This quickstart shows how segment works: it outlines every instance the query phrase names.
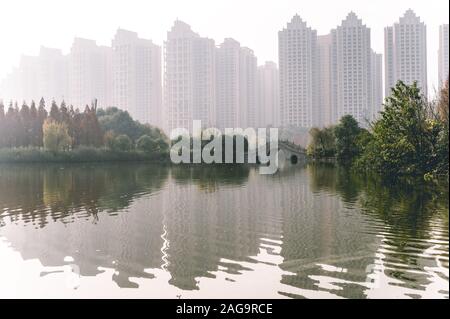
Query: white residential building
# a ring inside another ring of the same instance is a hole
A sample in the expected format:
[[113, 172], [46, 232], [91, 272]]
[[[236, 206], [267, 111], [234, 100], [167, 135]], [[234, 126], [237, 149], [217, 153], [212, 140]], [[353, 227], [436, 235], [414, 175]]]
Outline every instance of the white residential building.
[[371, 42], [370, 29], [364, 25], [354, 12], [350, 12], [340, 26], [331, 31], [332, 39], [332, 107], [334, 115], [334, 122], [337, 122], [343, 115], [352, 115], [361, 125], [365, 125], [370, 118], [370, 112], [372, 105], [372, 87], [371, 64]]
[[393, 26], [385, 28], [385, 96], [389, 96], [392, 88], [399, 79], [409, 85], [416, 81], [425, 97], [427, 94], [427, 45], [426, 26], [410, 8]]
[[41, 47], [39, 57], [38, 55], [37, 88], [37, 92], [47, 101], [47, 105], [52, 100], [59, 102], [68, 97], [68, 69], [67, 56], [63, 55], [61, 50], [51, 48]]
[[[39, 57], [33, 56], [28, 56], [22, 55], [20, 62], [19, 67], [16, 71], [18, 74], [13, 90], [14, 92], [14, 98], [21, 102], [22, 99], [30, 103], [31, 100], [37, 101], [40, 100], [40, 94], [38, 90], [38, 79], [39, 61]], [[47, 95], [47, 99], [49, 98]]]
[[250, 127], [257, 128], [259, 123], [258, 119], [261, 111], [260, 107], [257, 103], [257, 59], [252, 50], [243, 46], [240, 51], [240, 68], [239, 72], [240, 76], [240, 87], [239, 87], [242, 122], [242, 128]]
[[331, 34], [318, 36], [318, 56], [319, 60], [318, 67], [318, 74], [319, 78], [318, 83], [318, 106], [317, 106], [314, 118], [313, 126], [324, 127], [333, 124], [333, 113], [331, 100], [332, 84], [331, 78], [332, 70], [332, 38]]
[[196, 33], [192, 31], [189, 25], [181, 21], [177, 20], [172, 28], [167, 34], [167, 41], [165, 42], [164, 105], [164, 126], [168, 133], [173, 129], [179, 128], [192, 129], [193, 120], [202, 120], [202, 127], [209, 127], [215, 124], [215, 45], [214, 40], [201, 37]]
[[240, 105], [240, 93], [239, 95], [240, 79], [239, 73], [240, 67], [240, 43], [233, 39], [228, 38], [217, 48], [216, 61], [216, 77], [217, 99], [216, 105], [217, 125], [221, 129], [226, 128], [243, 127]]
[[1, 94], [3, 98], [15, 100], [21, 103], [25, 101], [29, 104], [33, 99], [36, 103], [43, 97], [49, 106], [53, 99], [59, 103], [63, 100], [67, 98], [68, 84], [68, 80], [67, 57], [62, 54], [61, 50], [43, 47], [41, 47], [38, 56], [22, 56], [18, 67], [13, 69], [3, 82], [3, 86]]
[[159, 127], [161, 123], [161, 50], [159, 46], [155, 44], [150, 40], [138, 38], [137, 33], [121, 29], [119, 29], [116, 34], [112, 42], [112, 64], [113, 94], [112, 105], [122, 109], [128, 111], [133, 118], [143, 123], [148, 123]]
[[269, 61], [263, 65], [258, 67], [258, 84], [257, 88], [258, 94], [258, 102], [257, 106], [259, 111], [258, 122], [259, 127], [278, 127], [280, 124], [279, 93], [279, 71], [276, 63]]
[[379, 112], [383, 110], [383, 89], [382, 66], [382, 55], [372, 51], [371, 56], [371, 65], [372, 87], [372, 105], [371, 109], [370, 120], [376, 119], [379, 113]]
[[440, 26], [439, 31], [439, 44], [438, 59], [439, 87], [448, 79], [449, 71], [449, 24], [445, 24]]
[[316, 31], [311, 29], [298, 15], [295, 15], [285, 28], [278, 33], [279, 47], [279, 62], [280, 94], [281, 126], [311, 127], [313, 124], [313, 114], [318, 104], [317, 97], [318, 74], [317, 69], [317, 35]]
[[234, 128], [236, 127], [245, 128], [249, 126], [254, 127], [258, 126], [257, 119], [260, 111], [257, 102], [257, 60], [252, 50], [240, 46], [239, 42], [228, 37], [216, 50], [216, 85], [217, 95], [216, 104], [217, 126], [222, 129], [225, 128]]
[[68, 102], [74, 106], [82, 109], [85, 105], [90, 105], [93, 100], [97, 98], [98, 106], [104, 108], [108, 107], [112, 105], [112, 73], [111, 66], [112, 52], [111, 48], [98, 46], [93, 40], [75, 38], [69, 56], [69, 97]]

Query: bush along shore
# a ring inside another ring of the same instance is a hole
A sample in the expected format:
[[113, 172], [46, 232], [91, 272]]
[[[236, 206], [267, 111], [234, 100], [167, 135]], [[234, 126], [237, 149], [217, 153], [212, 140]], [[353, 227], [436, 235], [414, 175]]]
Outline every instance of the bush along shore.
[[10, 103], [6, 112], [4, 104], [0, 100], [0, 163], [69, 162], [67, 163], [84, 162], [136, 161], [169, 162], [169, 140], [161, 130], [155, 127], [133, 120], [127, 112], [114, 108], [98, 109], [95, 102], [90, 106], [86, 106], [85, 110], [81, 112], [71, 106], [67, 107], [63, 101], [59, 107], [54, 100], [48, 113], [46, 109], [45, 102], [42, 98], [37, 108], [33, 100], [30, 107], [24, 102], [20, 109], [16, 103]]
[[170, 160], [168, 153], [147, 153], [135, 150], [131, 151], [119, 151], [102, 148], [88, 147], [83, 146], [73, 150], [61, 151], [52, 151], [36, 148], [6, 148], [0, 149], [0, 163], [74, 163], [97, 162], [109, 162], [132, 161], [145, 161], [159, 163], [166, 163]]
[[424, 98], [416, 84], [407, 85], [399, 81], [385, 101], [383, 108], [375, 121], [368, 123], [367, 128], [360, 127], [358, 122], [350, 115], [343, 116], [337, 125], [320, 129], [316, 128], [310, 129], [311, 141], [307, 151], [309, 156], [315, 161], [319, 162], [331, 159], [342, 165], [348, 166], [359, 172], [374, 174], [391, 179], [413, 178], [426, 181], [448, 179], [449, 175], [449, 84], [447, 80], [436, 98], [430, 102]]

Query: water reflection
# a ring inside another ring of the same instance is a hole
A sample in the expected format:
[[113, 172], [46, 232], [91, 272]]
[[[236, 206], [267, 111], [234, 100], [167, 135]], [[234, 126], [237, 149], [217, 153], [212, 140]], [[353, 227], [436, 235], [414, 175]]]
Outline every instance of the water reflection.
[[258, 170], [246, 166], [200, 167], [175, 167], [115, 164], [111, 165], [0, 166], [0, 234], [12, 249], [19, 252], [23, 261], [38, 259], [42, 265], [40, 275], [49, 280], [69, 256], [75, 261], [82, 277], [97, 278], [98, 296], [112, 289], [101, 274], [112, 273], [109, 279], [119, 287], [159, 291], [175, 288], [177, 294], [206, 297], [238, 289], [246, 297], [262, 295], [272, 297], [338, 297], [355, 298], [378, 297], [448, 297], [448, 186], [428, 188], [385, 185], [379, 181], [353, 174], [347, 170], [328, 165], [301, 167], [291, 165], [273, 176], [259, 175]]

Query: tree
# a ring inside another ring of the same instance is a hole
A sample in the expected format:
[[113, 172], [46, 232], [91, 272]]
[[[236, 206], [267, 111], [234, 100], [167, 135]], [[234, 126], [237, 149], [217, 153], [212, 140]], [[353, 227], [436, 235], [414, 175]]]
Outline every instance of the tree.
[[441, 120], [446, 127], [448, 127], [449, 119], [449, 79], [447, 79], [444, 84], [439, 93], [439, 99], [437, 104], [438, 114]]
[[4, 147], [6, 146], [5, 139], [5, 133], [6, 135], [5, 126], [6, 126], [4, 109], [4, 105], [2, 100], [0, 100], [0, 148]]
[[53, 121], [59, 122], [61, 120], [60, 117], [60, 112], [58, 107], [56, 103], [53, 99], [50, 111], [49, 116]]
[[161, 138], [168, 143], [168, 139], [160, 129], [151, 126], [147, 124], [142, 124], [132, 119], [128, 112], [112, 107], [105, 110], [99, 109], [97, 113], [98, 120], [102, 131], [106, 132], [112, 130], [116, 135], [120, 135], [124, 134], [128, 136], [135, 142], [143, 135], [147, 135], [155, 140]]
[[322, 129], [316, 128], [312, 128], [310, 131], [311, 139], [312, 139], [308, 147], [307, 151], [309, 155], [315, 158], [330, 158], [335, 156], [336, 152], [336, 142], [334, 132], [334, 127], [327, 127]]
[[136, 145], [136, 149], [139, 151], [150, 154], [159, 151], [159, 147], [158, 142], [147, 135], [143, 135], [137, 140]]
[[132, 146], [132, 142], [130, 138], [126, 135], [123, 134], [118, 136], [114, 139], [113, 148], [113, 150], [118, 151], [126, 152], [131, 150]]
[[440, 92], [437, 105], [438, 105], [438, 113], [442, 128], [439, 134], [438, 141], [437, 150], [439, 161], [437, 169], [437, 174], [449, 175], [449, 81], [448, 78]]
[[94, 101], [91, 108], [87, 107], [84, 114], [84, 120], [86, 124], [86, 132], [87, 136], [86, 145], [94, 146], [97, 147], [101, 145], [103, 136], [103, 133], [98, 120], [97, 115], [97, 108], [96, 101]]
[[43, 127], [39, 128], [38, 115], [38, 111], [36, 107], [36, 105], [34, 101], [31, 102], [30, 111], [30, 128], [29, 126], [30, 132], [29, 130], [30, 138], [30, 145], [36, 147], [40, 146], [39, 137], [39, 132], [42, 128]]
[[69, 113], [69, 109], [68, 109], [64, 100], [63, 100], [60, 106], [59, 111], [59, 121], [67, 124], [68, 128], [70, 126], [71, 118]]
[[104, 135], [103, 141], [105, 146], [110, 149], [114, 149], [114, 144], [115, 136], [114, 132], [110, 130], [111, 131], [107, 131]]
[[9, 105], [8, 110], [5, 116], [5, 134], [6, 146], [11, 148], [19, 146], [20, 135], [20, 117], [18, 108], [16, 102], [14, 108], [12, 100]]
[[19, 145], [17, 146], [29, 146], [31, 143], [31, 130], [32, 132], [31, 124], [32, 126], [30, 115], [30, 109], [26, 103], [25, 101], [24, 101], [21, 108], [19, 113], [20, 117], [19, 128], [18, 127], [19, 133], [21, 135], [18, 136], [19, 142], [18, 140]]
[[336, 151], [337, 159], [342, 162], [348, 162], [353, 160], [358, 155], [360, 151], [358, 147], [357, 140], [358, 136], [361, 132], [361, 128], [359, 126], [357, 121], [350, 115], [344, 115], [340, 120], [339, 124], [335, 127], [334, 132], [336, 139]]
[[365, 165], [369, 165], [377, 171], [390, 176], [407, 175], [424, 175], [433, 171], [439, 161], [437, 148], [439, 136], [442, 129], [441, 125], [436, 120], [429, 117], [428, 107], [416, 83], [409, 86], [400, 81], [392, 90], [391, 96], [387, 98], [380, 118], [373, 124], [372, 141], [368, 144], [362, 160]]
[[43, 134], [44, 138], [43, 143], [45, 149], [54, 152], [62, 151], [66, 151], [70, 149], [71, 143], [71, 139], [68, 132], [67, 123], [59, 123], [51, 119], [45, 121], [43, 128]]
[[38, 144], [37, 146], [42, 147], [43, 145], [43, 127], [44, 123], [47, 118], [48, 114], [45, 108], [45, 102], [43, 98], [41, 98], [38, 109], [37, 122], [36, 127], [37, 125], [37, 137], [36, 137]]

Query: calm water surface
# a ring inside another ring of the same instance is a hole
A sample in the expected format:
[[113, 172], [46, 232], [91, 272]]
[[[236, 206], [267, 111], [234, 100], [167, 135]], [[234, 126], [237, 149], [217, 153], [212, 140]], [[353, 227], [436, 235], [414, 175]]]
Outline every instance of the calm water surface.
[[329, 166], [287, 167], [273, 176], [259, 175], [256, 169], [244, 167], [170, 167], [125, 164], [99, 165], [88, 164], [65, 166], [14, 165], [0, 166], [0, 297], [37, 297], [244, 298], [449, 298], [449, 278], [448, 185], [427, 190], [423, 187], [391, 186], [353, 175], [342, 169]]

